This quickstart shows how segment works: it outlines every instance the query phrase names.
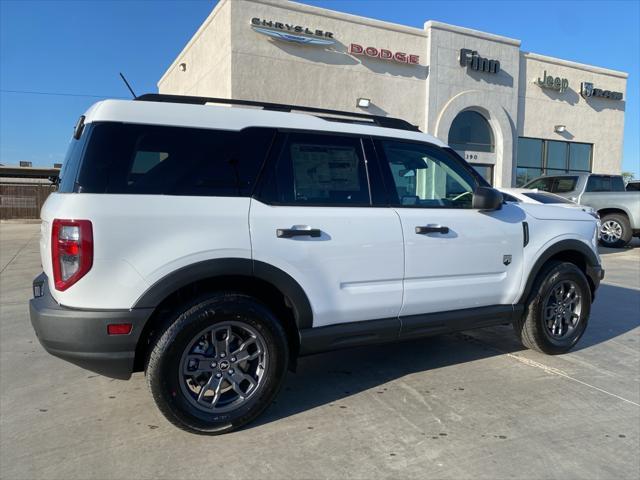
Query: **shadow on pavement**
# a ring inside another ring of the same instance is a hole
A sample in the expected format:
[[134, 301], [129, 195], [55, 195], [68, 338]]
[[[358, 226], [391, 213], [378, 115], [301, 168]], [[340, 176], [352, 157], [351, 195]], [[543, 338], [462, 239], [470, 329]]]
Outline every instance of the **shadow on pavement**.
[[[356, 348], [320, 354], [300, 359], [297, 372], [289, 374], [281, 391], [273, 405], [247, 429], [294, 415], [319, 406], [332, 403], [357, 393], [375, 388], [382, 389], [384, 384], [413, 373], [428, 371], [524, 350], [516, 338], [510, 326], [500, 326], [391, 344]], [[589, 348], [617, 337], [640, 326], [640, 291], [604, 284], [597, 291], [596, 301], [592, 306], [590, 322], [586, 332], [573, 352]], [[452, 387], [455, 387], [456, 376], [452, 376]]]

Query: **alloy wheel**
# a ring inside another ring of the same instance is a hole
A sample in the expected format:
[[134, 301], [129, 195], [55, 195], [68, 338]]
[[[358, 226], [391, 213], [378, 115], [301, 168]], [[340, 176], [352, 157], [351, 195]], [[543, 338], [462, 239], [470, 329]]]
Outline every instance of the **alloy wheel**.
[[623, 229], [621, 225], [617, 221], [613, 220], [608, 220], [602, 223], [601, 230], [601, 237], [602, 241], [608, 244], [612, 244], [615, 243], [621, 239], [623, 234]]
[[544, 303], [544, 319], [546, 331], [552, 339], [558, 340], [562, 340], [572, 335], [580, 323], [581, 319], [582, 303], [582, 299], [580, 287], [574, 282], [570, 280], [564, 280], [557, 283], [546, 296]]
[[191, 404], [200, 410], [209, 413], [224, 413], [234, 410], [249, 401], [261, 388], [265, 380], [265, 372], [267, 368], [268, 357], [264, 339], [258, 331], [246, 324], [233, 321], [228, 321], [208, 328], [195, 336], [184, 351], [180, 363], [180, 388]]

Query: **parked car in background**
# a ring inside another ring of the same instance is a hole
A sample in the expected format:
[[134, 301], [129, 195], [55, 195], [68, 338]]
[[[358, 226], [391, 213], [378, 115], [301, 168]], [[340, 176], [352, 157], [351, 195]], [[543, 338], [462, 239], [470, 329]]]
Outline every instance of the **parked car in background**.
[[541, 190], [554, 193], [584, 206], [591, 206], [601, 217], [601, 231], [600, 240], [603, 245], [608, 247], [619, 248], [626, 246], [634, 236], [640, 236], [640, 192], [626, 191], [622, 176], [584, 173], [574, 173], [561, 175], [539, 177], [525, 184], [522, 188]]
[[632, 180], [627, 183], [625, 187], [626, 191], [640, 191], [640, 180]]

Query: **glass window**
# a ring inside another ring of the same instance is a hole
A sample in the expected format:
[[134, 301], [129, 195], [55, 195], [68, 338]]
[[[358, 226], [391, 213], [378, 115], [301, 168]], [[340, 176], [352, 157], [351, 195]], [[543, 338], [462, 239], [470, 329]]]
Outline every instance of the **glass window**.
[[544, 204], [571, 204], [575, 202], [573, 202], [561, 196], [550, 193], [544, 192], [523, 192], [523, 196], [524, 195], [534, 200]]
[[72, 137], [71, 141], [68, 148], [59, 176], [58, 192], [63, 193], [75, 192], [77, 174], [81, 162], [83, 149], [90, 134], [89, 131], [91, 127], [90, 124], [84, 128], [80, 139], [78, 140]]
[[606, 192], [611, 190], [611, 181], [610, 177], [602, 176], [597, 176], [593, 175], [589, 177], [585, 191], [588, 192]]
[[491, 186], [493, 183], [493, 165], [471, 164], [471, 165]]
[[546, 191], [551, 191], [553, 181], [554, 177], [542, 177], [534, 180], [524, 185], [524, 188], [535, 189]]
[[625, 186], [622, 177], [621, 177], [616, 176], [612, 177], [611, 183], [612, 191], [617, 192], [625, 191]]
[[633, 182], [629, 182], [626, 186], [626, 191], [640, 191], [640, 182], [634, 181]]
[[546, 169], [556, 169], [560, 171], [557, 173], [565, 173], [567, 169], [567, 142], [551, 141], [547, 141], [547, 153]]
[[592, 145], [580, 143], [570, 143], [569, 146], [570, 151], [569, 156], [569, 171], [591, 171], [591, 159]]
[[365, 163], [360, 139], [356, 137], [311, 134], [291, 133], [286, 136], [271, 179], [267, 180], [263, 195], [273, 202], [298, 205], [351, 205], [358, 206], [371, 204]]
[[191, 128], [113, 123], [93, 125], [78, 179], [79, 191], [89, 193], [144, 194], [188, 195], [197, 196], [250, 196], [256, 178], [270, 145], [275, 131], [269, 129], [251, 128], [238, 132]]
[[401, 206], [431, 208], [471, 208], [473, 192], [475, 188], [475, 182], [472, 174], [463, 166], [457, 163], [453, 158], [437, 148], [419, 144], [383, 140], [381, 143], [397, 193], [397, 203]]
[[456, 116], [451, 126], [449, 133], [448, 142], [451, 147], [457, 150], [465, 150], [487, 152], [494, 152], [495, 148], [493, 132], [488, 122], [484, 116], [477, 112], [473, 111], [463, 111]]
[[556, 177], [555, 181], [552, 186], [551, 192], [558, 193], [567, 193], [575, 190], [578, 178], [574, 176], [563, 176], [559, 177]]
[[516, 174], [516, 184], [518, 187], [522, 186], [531, 181], [541, 176], [542, 176], [543, 170], [540, 168], [535, 168], [517, 167]]

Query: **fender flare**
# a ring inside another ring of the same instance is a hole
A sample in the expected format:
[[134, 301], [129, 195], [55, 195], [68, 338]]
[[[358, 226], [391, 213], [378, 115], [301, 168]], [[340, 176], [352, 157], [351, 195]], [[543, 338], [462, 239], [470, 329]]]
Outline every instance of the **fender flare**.
[[244, 258], [223, 258], [203, 261], [188, 265], [170, 273], [153, 284], [135, 303], [133, 308], [155, 308], [165, 299], [178, 290], [192, 283], [210, 278], [226, 276], [240, 276], [257, 278], [270, 284], [283, 294], [289, 301], [293, 310], [294, 316], [298, 329], [313, 328], [313, 314], [308, 297], [298, 282], [285, 272], [267, 263]]
[[524, 304], [530, 296], [535, 281], [543, 266], [549, 259], [558, 254], [564, 252], [577, 252], [585, 258], [587, 267], [599, 267], [600, 265], [596, 254], [584, 243], [578, 240], [572, 239], [566, 239], [558, 242], [547, 248], [537, 259], [532, 268], [527, 279], [524, 290], [520, 298], [519, 304]]

